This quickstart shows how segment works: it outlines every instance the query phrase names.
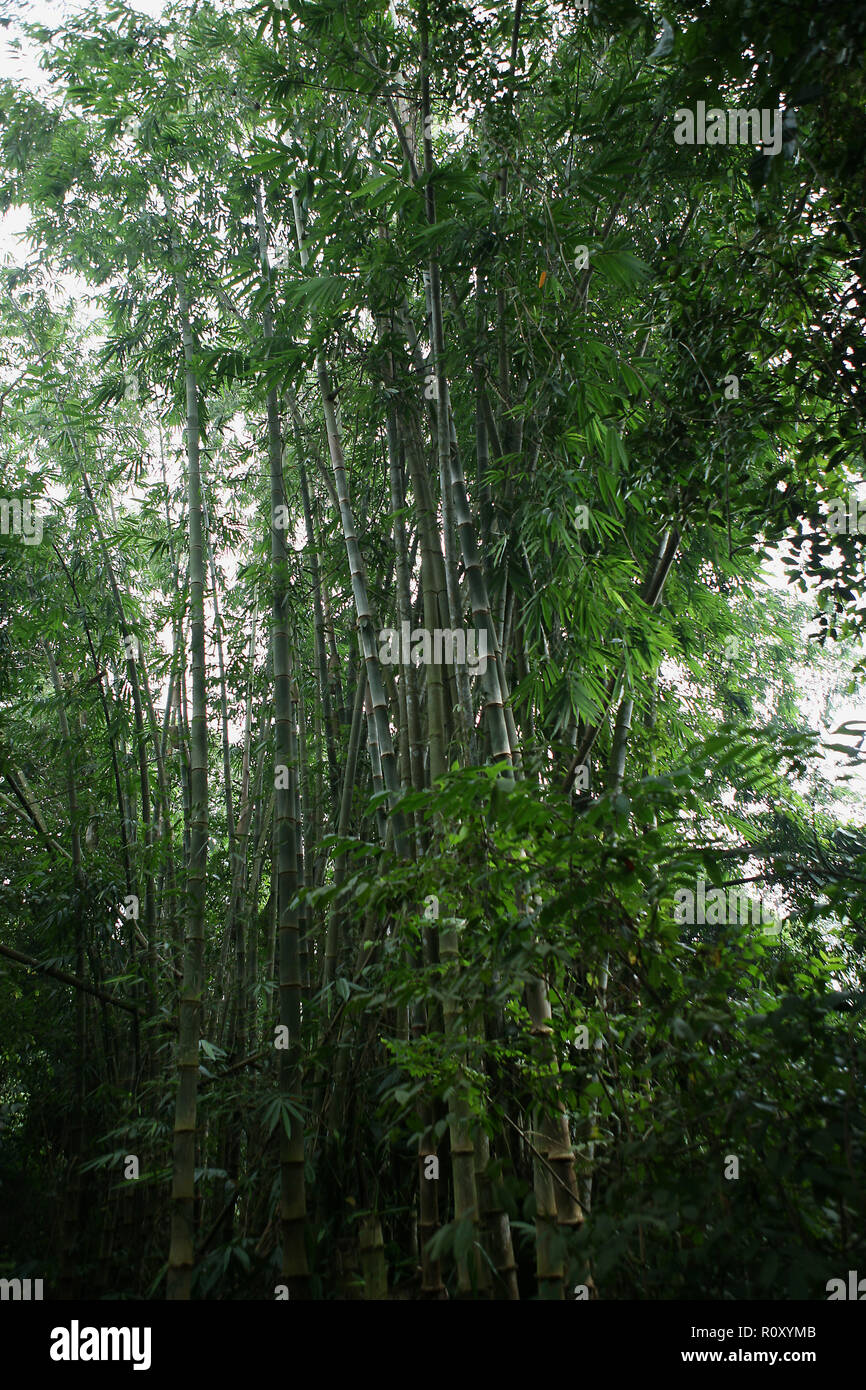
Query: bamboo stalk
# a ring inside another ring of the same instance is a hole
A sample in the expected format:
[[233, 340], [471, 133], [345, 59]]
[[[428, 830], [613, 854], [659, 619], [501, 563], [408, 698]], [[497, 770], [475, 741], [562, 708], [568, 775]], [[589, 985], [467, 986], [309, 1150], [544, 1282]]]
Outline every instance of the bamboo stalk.
[[203, 977], [208, 831], [207, 702], [205, 658], [204, 595], [205, 580], [202, 496], [199, 457], [199, 416], [194, 341], [176, 231], [172, 225], [175, 282], [182, 333], [185, 369], [190, 569], [190, 611], [193, 690], [190, 750], [190, 845], [186, 886], [187, 906], [186, 935], [177, 1058], [178, 1076], [174, 1131], [171, 1234], [166, 1297], [182, 1301], [190, 1299], [194, 1260], [195, 1194], [195, 1160], [200, 1023], [204, 981]]

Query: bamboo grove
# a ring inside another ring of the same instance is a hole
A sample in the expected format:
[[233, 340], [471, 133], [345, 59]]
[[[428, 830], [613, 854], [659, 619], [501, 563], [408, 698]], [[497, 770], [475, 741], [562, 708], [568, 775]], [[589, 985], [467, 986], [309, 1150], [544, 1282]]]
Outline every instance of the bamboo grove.
[[[829, 507], [854, 495], [863, 466], [864, 292], [863, 13], [856, 4], [685, 4], [335, 0], [168, 5], [156, 19], [119, 3], [78, 10], [59, 27], [6, 21], [2, 34], [39, 65], [28, 78], [11, 63], [0, 89], [0, 208], [27, 226], [0, 268], [0, 648], [0, 1176], [4, 1208], [0, 1274], [44, 1276], [53, 1297], [208, 1299], [823, 1298], [826, 1281], [863, 1261], [865, 841], [858, 785], [864, 564], [859, 529], [828, 530]], [[696, 105], [783, 112], [779, 150], [674, 141], [674, 113]], [[710, 912], [722, 893], [746, 912]]]

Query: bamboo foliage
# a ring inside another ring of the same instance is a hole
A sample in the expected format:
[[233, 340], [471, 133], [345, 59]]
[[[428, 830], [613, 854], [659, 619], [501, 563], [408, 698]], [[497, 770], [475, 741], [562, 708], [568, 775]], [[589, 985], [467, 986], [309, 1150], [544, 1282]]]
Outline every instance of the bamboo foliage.
[[[27, 211], [31, 249], [0, 272], [0, 843], [0, 1070], [9, 1075], [14, 1181], [29, 1200], [12, 1213], [12, 1259], [21, 1264], [25, 1216], [67, 1295], [94, 1269], [101, 1297], [558, 1301], [574, 1298], [738, 1297], [802, 1296], [812, 1270], [853, 1261], [863, 1210], [862, 1017], [839, 1004], [862, 993], [864, 838], [854, 798], [830, 783], [800, 665], [849, 739], [864, 612], [856, 466], [862, 439], [862, 191], [845, 87], [861, 28], [835, 16], [805, 69], [780, 20], [674, 8], [672, 62], [647, 49], [652, 7], [444, 6], [434, 0], [241, 7], [181, 0], [165, 15], [74, 13], [51, 31], [30, 27], [56, 98], [15, 78], [0, 89], [0, 208]], [[709, 86], [760, 107], [772, 91], [822, 90], [776, 153], [672, 138], [694, 52]], [[708, 898], [741, 886], [786, 922], [709, 920]], [[57, 1170], [64, 1196], [30, 1200]], [[822, 646], [805, 642], [813, 599]], [[728, 1188], [730, 1154], [750, 1180]], [[781, 1144], [781, 1115], [802, 1127]], [[753, 1174], [776, 1173], [772, 1197]]]

